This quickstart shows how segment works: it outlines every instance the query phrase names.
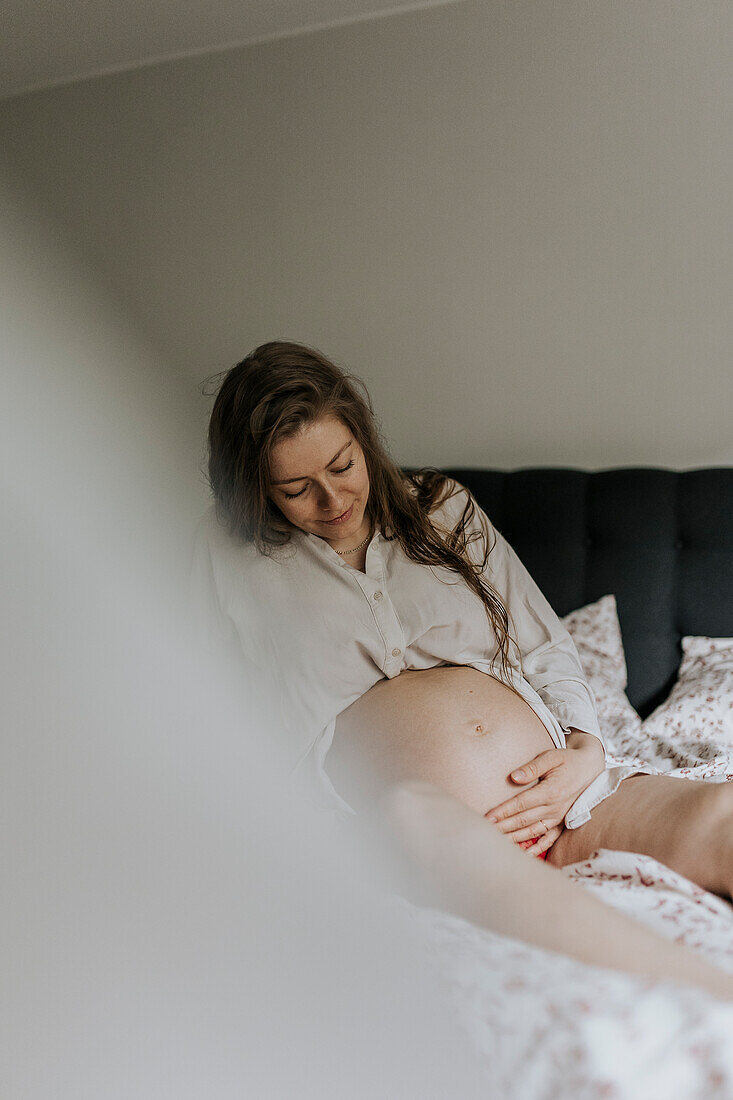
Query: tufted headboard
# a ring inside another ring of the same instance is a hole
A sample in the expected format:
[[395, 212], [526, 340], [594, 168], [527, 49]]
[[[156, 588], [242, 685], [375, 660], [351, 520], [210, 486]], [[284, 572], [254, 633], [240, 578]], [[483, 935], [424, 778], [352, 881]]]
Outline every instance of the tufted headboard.
[[510, 470], [447, 468], [443, 471], [469, 488], [499, 531], [507, 538], [560, 617], [611, 592], [616, 597], [628, 668], [628, 697], [643, 719], [667, 696], [674, 682], [681, 657], [680, 639], [684, 635], [733, 636], [733, 467], [706, 468], [679, 472], [650, 466], [589, 471], [566, 468], [541, 468]]

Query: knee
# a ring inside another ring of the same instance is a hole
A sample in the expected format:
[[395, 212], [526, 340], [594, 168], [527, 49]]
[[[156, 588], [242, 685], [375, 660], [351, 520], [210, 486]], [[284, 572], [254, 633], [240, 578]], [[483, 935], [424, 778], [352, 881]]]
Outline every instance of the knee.
[[450, 864], [456, 846], [474, 837], [481, 844], [493, 844], [498, 837], [482, 816], [467, 807], [451, 794], [429, 782], [410, 778], [392, 785], [379, 801], [380, 814], [408, 852], [426, 866], [441, 863]]
[[408, 844], [419, 842], [427, 831], [434, 802], [440, 806], [442, 793], [430, 783], [414, 779], [408, 779], [392, 784], [382, 793], [377, 802], [378, 813], [401, 841]]

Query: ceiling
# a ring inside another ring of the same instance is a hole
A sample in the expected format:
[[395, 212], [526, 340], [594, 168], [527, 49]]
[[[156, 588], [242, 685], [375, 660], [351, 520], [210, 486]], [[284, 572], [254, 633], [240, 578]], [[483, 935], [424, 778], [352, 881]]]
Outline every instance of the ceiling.
[[457, 0], [424, 0], [412, 3], [396, 3], [392, 0], [182, 0], [43, 0], [4, 0], [2, 45], [0, 49], [0, 98], [164, 60], [209, 52], [391, 14], [441, 5]]

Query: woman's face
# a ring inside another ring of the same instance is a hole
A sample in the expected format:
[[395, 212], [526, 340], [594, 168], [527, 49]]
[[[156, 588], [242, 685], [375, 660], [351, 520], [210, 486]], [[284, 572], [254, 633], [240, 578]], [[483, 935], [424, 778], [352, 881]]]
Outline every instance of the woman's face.
[[296, 527], [325, 539], [331, 544], [341, 543], [349, 548], [368, 532], [369, 520], [366, 511], [370, 485], [363, 451], [347, 426], [335, 414], [328, 414], [302, 427], [295, 435], [279, 440], [273, 448], [271, 455], [271, 497], [284, 516]]

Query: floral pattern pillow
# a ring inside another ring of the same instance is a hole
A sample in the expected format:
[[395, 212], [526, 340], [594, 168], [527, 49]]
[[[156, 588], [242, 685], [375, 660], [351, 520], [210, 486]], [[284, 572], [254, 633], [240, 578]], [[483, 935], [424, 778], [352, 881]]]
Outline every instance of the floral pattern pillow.
[[607, 756], [632, 757], [638, 752], [642, 721], [626, 696], [627, 670], [615, 596], [607, 595], [595, 602], [570, 613], [561, 620], [573, 639], [587, 680], [593, 691], [596, 701], [600, 727], [607, 744]]
[[687, 766], [712, 760], [733, 748], [733, 638], [719, 638], [686, 636], [682, 638], [683, 655], [675, 685], [666, 700], [645, 719], [642, 728], [643, 735], [668, 748], [670, 758]]

